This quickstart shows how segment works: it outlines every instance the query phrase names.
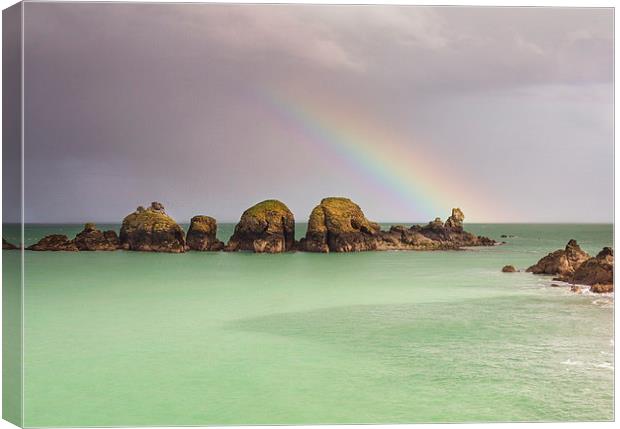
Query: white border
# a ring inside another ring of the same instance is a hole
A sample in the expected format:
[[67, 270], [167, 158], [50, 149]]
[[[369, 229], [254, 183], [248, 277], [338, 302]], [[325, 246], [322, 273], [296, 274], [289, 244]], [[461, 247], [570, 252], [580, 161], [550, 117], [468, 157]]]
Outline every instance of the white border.
[[[605, 1], [575, 1], [577, 0], [522, 2], [517, 1], [487, 0], [466, 1], [462, 0], [446, 0], [442, 1], [432, 0], [421, 1], [385, 0], [376, 1], [362, 0], [339, 0], [335, 1], [323, 0], [305, 1], [295, 0], [283, 1], [253, 0], [236, 2], [237, 3], [269, 4], [278, 3], [309, 4], [375, 4], [398, 5], [459, 6], [505, 7], [542, 6], [571, 7], [597, 7], [614, 8], [614, 24], [616, 15], [615, 7], [617, 3], [613, 0]], [[591, 427], [615, 427], [615, 423], [486, 423], [464, 424], [468, 427], [483, 426], [490, 429], [509, 428], [518, 428], [534, 425], [542, 425], [546, 428], [561, 428], [568, 427], [572, 428]], [[24, 7], [22, 11], [22, 83], [21, 87], [22, 107], [22, 130], [21, 175], [22, 201], [21, 214], [23, 220], [25, 215], [24, 194], [24, 154], [23, 150], [24, 128], [24, 89], [23, 85], [24, 33]], [[618, 88], [614, 84], [614, 226], [617, 221], [616, 215], [618, 211], [616, 195], [618, 187], [618, 179], [615, 175], [615, 166], [618, 162], [619, 156], [615, 149], [615, 127], [617, 120], [615, 109], [615, 100], [618, 93]], [[405, 429], [447, 427], [448, 424], [402, 424], [398, 425], [372, 425], [373, 428], [385, 429], [395, 427]], [[174, 0], [151, 0], [137, 3], [236, 3], [226, 0], [212, 0], [207, 2]], [[23, 327], [24, 313], [24, 255], [22, 251], [22, 351], [24, 343]], [[615, 55], [615, 48], [617, 40], [614, 33], [614, 83], [617, 77], [617, 59]], [[0, 6], [4, 9], [16, 3], [12, 0], [0, 0]], [[16, 426], [0, 419], [0, 429], [11, 428]], [[345, 425], [351, 429], [368, 429], [368, 425]], [[95, 1], [78, 0], [74, 2], [88, 2], [92, 3], [117, 2], [122, 1]], [[334, 425], [323, 425], [319, 428], [332, 429], [346, 426]], [[23, 361], [24, 353], [22, 353], [22, 393], [24, 380]], [[614, 243], [617, 242], [618, 232], [614, 227]], [[22, 404], [22, 421], [24, 421], [25, 400]], [[614, 368], [617, 367], [617, 354], [614, 353]], [[38, 0], [24, 0], [24, 3], [42, 2]], [[614, 403], [617, 411], [618, 398], [615, 394]], [[24, 228], [22, 223], [22, 243], [24, 243]], [[261, 426], [267, 428], [278, 428], [282, 426]], [[294, 427], [310, 428], [318, 426], [296, 426]], [[614, 317], [614, 327], [617, 328], [617, 322]], [[238, 426], [225, 426], [225, 428], [235, 428]], [[1, 185], [1, 165], [0, 167], [0, 187]], [[0, 321], [2, 312], [0, 305]], [[0, 21], [0, 35], [1, 33], [1, 19]], [[64, 2], [60, 1], [51, 0], [53, 2]], [[213, 428], [218, 426], [209, 426]]]

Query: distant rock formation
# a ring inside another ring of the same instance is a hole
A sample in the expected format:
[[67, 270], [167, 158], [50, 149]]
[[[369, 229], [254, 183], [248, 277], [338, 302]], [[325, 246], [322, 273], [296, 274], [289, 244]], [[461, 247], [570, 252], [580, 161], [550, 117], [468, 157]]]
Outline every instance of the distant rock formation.
[[19, 248], [3, 238], [2, 241], [2, 249], [5, 250], [16, 250]]
[[27, 250], [38, 251], [79, 251], [75, 244], [74, 240], [70, 240], [66, 235], [57, 234], [53, 234], [45, 237], [38, 241], [37, 243], [27, 247]]
[[97, 228], [94, 223], [86, 223], [83, 230], [75, 236], [74, 242], [79, 251], [113, 251], [118, 249], [120, 245], [119, 239], [115, 231], [110, 230], [103, 232]]
[[535, 265], [529, 267], [526, 271], [536, 274], [556, 274], [562, 277], [571, 277], [579, 266], [591, 257], [583, 251], [573, 238], [567, 244], [565, 248], [557, 250], [540, 259]]
[[463, 231], [464, 213], [458, 208], [453, 209], [452, 214], [444, 224], [439, 217], [425, 226], [415, 225], [409, 228], [401, 225], [392, 226], [389, 231], [382, 231], [377, 223], [368, 220], [359, 206], [347, 198], [335, 197], [322, 199], [320, 204], [313, 209], [310, 215], [306, 236], [300, 242], [300, 250], [312, 252], [343, 252], [381, 250], [424, 250], [455, 249], [467, 246], [474, 246], [495, 245], [495, 241], [485, 237], [479, 237], [467, 232]]
[[444, 224], [439, 217], [425, 226], [414, 225], [410, 229], [417, 232], [439, 244], [439, 248], [453, 249], [455, 248], [479, 246], [492, 246], [497, 244], [494, 240], [483, 236], [477, 236], [463, 230], [464, 213], [458, 208], [454, 208], [451, 215]]
[[506, 265], [502, 268], [502, 272], [507, 273], [513, 273], [519, 271], [512, 265]]
[[220, 241], [216, 238], [217, 228], [217, 223], [215, 219], [208, 216], [199, 215], [193, 217], [188, 231], [186, 237], [186, 241], [188, 249], [200, 251], [218, 251], [224, 249], [224, 243]]
[[126, 250], [159, 252], [180, 253], [185, 251], [185, 235], [183, 230], [176, 222], [176, 221], [166, 214], [162, 204], [154, 201], [149, 208], [145, 208], [141, 206], [134, 212], [125, 217], [122, 223], [120, 234], [120, 239], [121, 247]]
[[278, 253], [294, 250], [295, 222], [293, 214], [285, 204], [277, 200], [265, 200], [251, 207], [243, 213], [239, 222], [236, 226], [233, 234], [224, 250], [229, 251], [252, 251], [258, 253]]

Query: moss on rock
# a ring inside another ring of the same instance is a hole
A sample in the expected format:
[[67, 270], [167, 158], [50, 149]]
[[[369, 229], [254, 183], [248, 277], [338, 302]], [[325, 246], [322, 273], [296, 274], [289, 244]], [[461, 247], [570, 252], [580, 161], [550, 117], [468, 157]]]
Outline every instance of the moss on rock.
[[193, 217], [186, 237], [187, 247], [192, 250], [205, 251], [212, 251], [223, 250], [224, 244], [216, 238], [217, 230], [217, 221], [209, 216], [199, 215]]
[[232, 251], [244, 250], [260, 253], [278, 253], [293, 250], [294, 246], [295, 222], [293, 214], [285, 204], [277, 200], [265, 200], [245, 210], [235, 228], [234, 234], [230, 239], [225, 250]]
[[342, 197], [329, 197], [321, 200], [320, 204], [313, 209], [310, 215], [306, 237], [302, 240], [301, 247], [305, 250], [315, 252], [327, 252], [332, 251], [339, 252], [372, 250], [376, 249], [376, 240], [372, 238], [380, 231], [379, 225], [368, 220], [359, 206], [349, 199]]
[[146, 251], [180, 253], [185, 251], [185, 235], [183, 229], [177, 224], [175, 220], [166, 214], [161, 204], [155, 202], [148, 208], [144, 210], [141, 206], [134, 212], [125, 217], [121, 226], [120, 237], [121, 246], [127, 250]]

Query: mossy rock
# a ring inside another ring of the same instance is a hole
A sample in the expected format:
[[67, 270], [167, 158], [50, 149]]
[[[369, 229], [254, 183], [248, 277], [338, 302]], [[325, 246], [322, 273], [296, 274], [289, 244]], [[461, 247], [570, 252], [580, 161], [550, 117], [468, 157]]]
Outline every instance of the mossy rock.
[[340, 197], [329, 197], [323, 199], [312, 211], [309, 218], [306, 236], [302, 243], [302, 247], [307, 251], [320, 252], [336, 251], [337, 252], [375, 250], [377, 241], [374, 237], [379, 233], [380, 229], [378, 224], [367, 219], [360, 207], [348, 198]]
[[69, 239], [66, 235], [58, 234], [53, 234], [45, 237], [38, 241], [37, 243], [27, 247], [27, 250], [40, 251], [79, 251], [74, 241]]
[[224, 244], [216, 238], [217, 228], [217, 221], [209, 216], [199, 215], [193, 217], [186, 237], [187, 247], [192, 250], [203, 251], [210, 251], [223, 250]]
[[167, 215], [160, 203], [152, 203], [151, 207], [144, 209], [140, 207], [134, 212], [125, 217], [122, 223], [120, 234], [120, 238], [121, 246], [127, 250], [146, 251], [180, 253], [185, 251], [185, 235], [183, 230], [174, 219]]
[[233, 235], [230, 239], [225, 250], [232, 251], [240, 250], [261, 253], [278, 253], [293, 250], [294, 246], [295, 222], [293, 214], [287, 206], [280, 201], [271, 199], [260, 202], [244, 211], [236, 227]]
[[[320, 225], [322, 221], [326, 230], [333, 233], [337, 233], [362, 232], [372, 234], [376, 233], [379, 229], [379, 225], [368, 220], [359, 206], [349, 199], [342, 197], [330, 197], [323, 199], [319, 205], [313, 211], [310, 216], [309, 225], [315, 225], [319, 226], [318, 230], [324, 230]], [[313, 213], [318, 219], [313, 219]]]

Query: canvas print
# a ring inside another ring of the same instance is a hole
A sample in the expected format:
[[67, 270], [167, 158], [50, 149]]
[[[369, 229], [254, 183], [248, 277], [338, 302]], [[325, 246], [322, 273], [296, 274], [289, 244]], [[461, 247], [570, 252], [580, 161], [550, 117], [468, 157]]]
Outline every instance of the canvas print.
[[311, 424], [613, 421], [614, 417], [613, 84], [613, 8], [395, 6], [389, 5], [238, 4], [24, 1], [3, 11], [3, 418], [23, 427]]

